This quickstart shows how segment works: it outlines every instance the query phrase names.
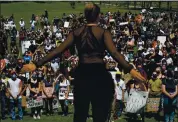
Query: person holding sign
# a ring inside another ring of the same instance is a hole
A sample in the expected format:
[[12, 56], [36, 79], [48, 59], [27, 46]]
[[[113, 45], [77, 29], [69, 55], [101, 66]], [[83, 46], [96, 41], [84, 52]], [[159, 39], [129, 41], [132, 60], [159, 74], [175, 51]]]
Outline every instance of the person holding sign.
[[[74, 107], [75, 111], [74, 116], [74, 122], [86, 122], [87, 117], [90, 103], [92, 104], [93, 116], [93, 122], [103, 122], [108, 120], [109, 118], [111, 108], [111, 104], [113, 100], [114, 92], [114, 84], [113, 80], [111, 76], [105, 68], [105, 64], [103, 60], [105, 50], [108, 50], [112, 56], [125, 71], [127, 73], [131, 73], [132, 76], [140, 81], [145, 81], [145, 78], [142, 77], [139, 72], [136, 71], [124, 58], [117, 50], [112, 40], [112, 37], [110, 32], [98, 26], [100, 10], [99, 6], [95, 4], [91, 3], [87, 3], [84, 11], [87, 24], [84, 25], [76, 29], [69, 33], [65, 41], [58, 47], [41, 60], [36, 63], [35, 62], [24, 66], [22, 72], [30, 71], [34, 71], [37, 67], [41, 66], [57, 57], [67, 49], [71, 46], [75, 45], [79, 53], [79, 63], [75, 72], [74, 91]], [[101, 102], [101, 99], [105, 99], [105, 100]]]
[[[45, 95], [46, 99], [45, 97], [45, 103], [46, 113], [47, 117], [49, 115], [53, 115], [53, 103], [52, 105], [54, 97], [53, 95], [54, 91], [54, 87], [55, 83], [53, 78], [49, 72], [47, 74], [47, 78], [44, 80], [43, 85], [43, 91]], [[48, 108], [49, 105], [50, 108]]]
[[[31, 77], [28, 82], [29, 83], [29, 87], [28, 85], [30, 92], [30, 97], [34, 98], [32, 99], [37, 99], [38, 96], [39, 98], [42, 94], [40, 92], [40, 83], [38, 79], [37, 81], [37, 73], [35, 72], [33, 72]], [[32, 115], [33, 113], [33, 118], [36, 119], [40, 119], [40, 107], [34, 107], [31, 109]]]

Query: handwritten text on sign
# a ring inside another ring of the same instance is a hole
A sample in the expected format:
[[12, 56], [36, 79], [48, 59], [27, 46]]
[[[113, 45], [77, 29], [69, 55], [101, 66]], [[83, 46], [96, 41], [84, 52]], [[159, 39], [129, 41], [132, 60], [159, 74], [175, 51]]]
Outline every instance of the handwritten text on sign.
[[31, 98], [27, 99], [27, 108], [31, 108], [41, 106], [43, 106], [43, 101], [42, 97], [39, 97], [35, 99]]
[[131, 89], [129, 95], [126, 106], [126, 112], [132, 113], [136, 113], [142, 108], [146, 105], [146, 103], [148, 96], [148, 92], [142, 91], [137, 91], [133, 89]]
[[147, 112], [157, 112], [159, 108], [160, 102], [160, 98], [148, 98], [147, 105]]

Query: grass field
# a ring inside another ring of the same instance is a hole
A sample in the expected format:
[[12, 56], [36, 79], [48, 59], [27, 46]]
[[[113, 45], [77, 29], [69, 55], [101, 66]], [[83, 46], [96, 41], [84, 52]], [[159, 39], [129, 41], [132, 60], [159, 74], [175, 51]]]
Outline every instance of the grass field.
[[[30, 26], [29, 22], [33, 13], [36, 15], [39, 15], [44, 14], [44, 9], [48, 10], [50, 23], [55, 16], [61, 17], [63, 13], [69, 14], [70, 13], [80, 14], [78, 13], [83, 12], [84, 7], [84, 3], [83, 2], [79, 3], [76, 3], [76, 8], [74, 9], [72, 9], [69, 3], [70, 2], [50, 2], [44, 3], [26, 2], [18, 2], [16, 3], [12, 3], [4, 4], [6, 3], [1, 4], [0, 9], [1, 15], [5, 16], [3, 17], [8, 17], [12, 15], [10, 14], [14, 14], [16, 24], [18, 29], [19, 29], [19, 24], [17, 23], [21, 20], [19, 19], [22, 18], [24, 19], [26, 23], [26, 27], [29, 28]], [[46, 117], [45, 115], [42, 115], [41, 120], [33, 120], [33, 118], [29, 116], [28, 115], [24, 117], [23, 122], [65, 122], [72, 122], [73, 116], [73, 106], [70, 106], [70, 112], [71, 114], [67, 117], [62, 117], [62, 116], [57, 114], [57, 113], [53, 116]], [[122, 9], [116, 6], [111, 6], [109, 7], [104, 5], [100, 5], [101, 9], [102, 12], [106, 12], [109, 11], [114, 12], [119, 10], [121, 12], [128, 12], [128, 10], [126, 9]], [[153, 117], [151, 118], [146, 118], [146, 122], [156, 122], [156, 121]], [[126, 122], [125, 116], [122, 116], [122, 119], [120, 119], [114, 122]], [[12, 122], [10, 118], [6, 119], [8, 120], [1, 121], [4, 122]], [[136, 13], [140, 12], [137, 10], [131, 10], [131, 12]], [[92, 122], [91, 118], [90, 120], [89, 118], [88, 122]], [[178, 119], [176, 118], [175, 122], [178, 122]], [[60, 107], [59, 110], [60, 111], [61, 111]]]

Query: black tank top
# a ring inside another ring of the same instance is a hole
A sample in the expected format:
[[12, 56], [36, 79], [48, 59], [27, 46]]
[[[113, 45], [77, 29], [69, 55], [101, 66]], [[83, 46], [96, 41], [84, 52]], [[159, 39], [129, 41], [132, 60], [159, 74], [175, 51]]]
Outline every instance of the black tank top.
[[78, 55], [81, 62], [86, 58], [92, 59], [90, 58], [96, 58], [103, 59], [104, 57], [105, 46], [104, 41], [104, 31], [101, 36], [100, 32], [101, 38], [99, 39], [96, 38], [92, 31], [92, 26], [85, 26], [81, 33], [78, 35], [76, 36], [74, 33], [74, 38], [77, 50], [78, 50]]

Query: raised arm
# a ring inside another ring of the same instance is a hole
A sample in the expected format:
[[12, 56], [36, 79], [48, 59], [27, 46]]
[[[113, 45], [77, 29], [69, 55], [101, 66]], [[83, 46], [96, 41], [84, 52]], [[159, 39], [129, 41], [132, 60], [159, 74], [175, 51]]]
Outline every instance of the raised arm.
[[106, 30], [104, 33], [104, 41], [106, 48], [114, 59], [118, 62], [118, 66], [119, 65], [124, 69], [125, 73], [130, 73], [132, 76], [140, 81], [145, 81], [146, 79], [142, 76], [141, 75], [141, 74], [136, 71], [131, 64], [130, 64], [125, 60], [123, 55], [117, 51], [117, 50], [112, 40], [112, 38], [110, 32]]

